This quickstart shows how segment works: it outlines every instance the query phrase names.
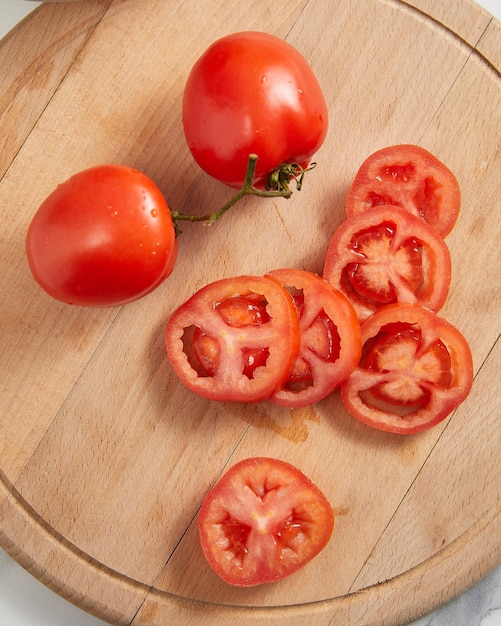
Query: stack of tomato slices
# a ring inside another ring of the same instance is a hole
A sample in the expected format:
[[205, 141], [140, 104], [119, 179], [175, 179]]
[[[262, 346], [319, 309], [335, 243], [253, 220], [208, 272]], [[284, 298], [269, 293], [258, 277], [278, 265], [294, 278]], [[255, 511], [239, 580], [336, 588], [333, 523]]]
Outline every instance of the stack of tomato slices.
[[465, 339], [457, 329], [436, 314], [446, 301], [451, 279], [451, 257], [444, 239], [457, 219], [460, 200], [459, 186], [452, 172], [435, 157], [418, 146], [399, 145], [380, 150], [366, 160], [355, 177], [347, 199], [347, 218], [332, 235], [325, 260], [323, 276], [301, 269], [278, 269], [261, 276], [242, 276], [215, 281], [201, 289], [175, 311], [166, 327], [167, 354], [179, 378], [188, 388], [213, 401], [258, 402], [265, 400], [293, 408], [315, 404], [340, 387], [342, 401], [349, 413], [366, 424], [385, 431], [408, 434], [425, 430], [448, 416], [467, 397], [473, 381], [472, 355]]
[[451, 278], [451, 259], [444, 237], [450, 232], [458, 217], [460, 202], [460, 187], [453, 173], [431, 153], [416, 145], [399, 145], [381, 149], [367, 158], [357, 172], [347, 196], [346, 208], [347, 218], [332, 236], [326, 258], [323, 276], [350, 299], [361, 321], [362, 355], [359, 364], [341, 386], [341, 397], [349, 413], [369, 426], [386, 431], [404, 434], [417, 433], [438, 423], [448, 416], [468, 395], [473, 381], [472, 356], [466, 340], [456, 328], [437, 314], [447, 299]]
[[259, 402], [265, 400], [292, 407], [306, 406], [315, 403], [329, 394], [345, 380], [358, 364], [361, 353], [360, 326], [355, 312], [347, 298], [317, 274], [303, 270], [279, 269], [262, 276], [242, 276], [218, 280], [202, 288], [173, 313], [167, 325], [166, 332], [167, 353], [174, 369], [183, 383], [198, 394], [213, 400], [241, 402]]

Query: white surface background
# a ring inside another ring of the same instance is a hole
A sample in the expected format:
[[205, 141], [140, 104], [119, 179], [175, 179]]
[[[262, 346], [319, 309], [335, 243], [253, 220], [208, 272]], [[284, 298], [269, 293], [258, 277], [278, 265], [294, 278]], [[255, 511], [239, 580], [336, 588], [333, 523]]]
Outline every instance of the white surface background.
[[[104, 622], [84, 612], [50, 590], [18, 565], [10, 556], [0, 549], [0, 626], [103, 626]], [[412, 623], [412, 626], [501, 626], [501, 565], [471, 589], [442, 608]], [[0, 39], [5, 34], [41, 3], [30, 0], [0, 0]], [[481, 0], [477, 3], [501, 21], [501, 0]]]

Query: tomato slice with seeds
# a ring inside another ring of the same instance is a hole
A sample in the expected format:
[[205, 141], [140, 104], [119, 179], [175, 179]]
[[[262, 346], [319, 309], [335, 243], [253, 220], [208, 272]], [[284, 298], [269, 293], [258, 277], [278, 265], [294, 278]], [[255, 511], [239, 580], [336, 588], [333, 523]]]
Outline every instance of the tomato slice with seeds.
[[361, 326], [362, 338], [362, 355], [358, 366], [350, 376], [341, 386], [341, 397], [348, 412], [362, 422], [377, 429], [400, 434], [411, 434], [425, 430], [440, 422], [453, 412], [469, 394], [473, 380], [473, 367], [471, 351], [465, 338], [453, 325], [426, 308], [410, 304], [393, 304], [381, 309], [366, 320]]
[[456, 222], [460, 208], [461, 196], [459, 184], [453, 172], [435, 156], [425, 149], [415, 145], [403, 144], [383, 148], [370, 155], [363, 163], [355, 176], [348, 193], [346, 203], [346, 215], [350, 217], [376, 206], [392, 204], [402, 207], [424, 220], [443, 238], [449, 234]]
[[323, 275], [333, 287], [340, 290], [351, 302], [362, 321], [383, 306], [397, 302], [417, 303], [436, 312], [443, 306], [448, 294], [451, 278], [451, 259], [449, 250], [443, 239], [427, 224], [404, 209], [391, 205], [382, 205], [349, 218], [340, 225], [331, 238], [326, 256]]
[[317, 274], [303, 270], [289, 269], [278, 269], [270, 272], [266, 275], [277, 281], [290, 292], [295, 303], [299, 319], [299, 334], [300, 340], [299, 353], [293, 365], [289, 376], [284, 385], [268, 399], [273, 403], [291, 407], [307, 406], [324, 398], [336, 388], [357, 366], [361, 351], [360, 326], [355, 310], [346, 297]]
[[258, 402], [270, 396], [283, 385], [299, 350], [299, 324], [293, 301], [288, 292], [275, 281], [265, 277], [242, 276], [214, 281], [197, 292], [173, 313], [167, 324], [165, 338], [167, 354], [176, 374], [189, 389], [208, 399], [241, 402]]
[[284, 461], [270, 458], [258, 457], [243, 460], [231, 467], [205, 497], [198, 515], [198, 524], [200, 543], [207, 562], [220, 578], [231, 585], [246, 587], [278, 581], [292, 574], [304, 566], [320, 553], [327, 544], [335, 527], [333, 509], [320, 489], [296, 467]]

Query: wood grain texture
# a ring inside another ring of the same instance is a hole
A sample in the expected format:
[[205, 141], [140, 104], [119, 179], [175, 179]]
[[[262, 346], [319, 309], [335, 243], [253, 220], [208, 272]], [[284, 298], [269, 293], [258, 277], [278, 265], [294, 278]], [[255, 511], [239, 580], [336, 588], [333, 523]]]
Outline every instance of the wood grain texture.
[[[501, 131], [500, 24], [469, 0], [450, 2], [382, 0], [295, 0], [279, 4], [261, 0], [235, 5], [219, 0], [177, 2], [162, 0], [94, 0], [42, 5], [0, 44], [0, 124], [1, 299], [0, 392], [0, 544], [31, 572], [64, 597], [113, 624], [288, 624], [401, 624], [427, 612], [464, 590], [501, 561], [500, 346], [500, 149]], [[343, 204], [350, 181], [363, 159], [379, 147], [409, 141], [431, 150], [456, 173], [463, 192], [459, 222], [447, 240], [453, 260], [452, 292], [441, 314], [461, 329], [472, 347], [476, 376], [471, 395], [449, 420], [418, 436], [402, 437], [371, 430], [346, 415], [337, 393], [311, 408], [291, 411], [265, 403], [255, 406], [212, 403], [192, 395], [179, 384], [165, 357], [162, 332], [171, 311], [202, 285], [216, 278], [289, 266], [320, 271], [331, 234], [344, 217]], [[164, 285], [142, 300], [122, 308], [98, 310], [69, 307], [51, 300], [33, 283], [24, 254], [24, 236], [31, 217], [45, 196], [72, 173], [98, 163], [119, 162], [137, 167], [154, 178], [175, 210], [204, 213], [223, 204], [232, 193], [196, 167], [183, 140], [180, 105], [185, 78], [196, 58], [217, 36], [243, 29], [267, 30], [287, 39], [306, 56], [320, 80], [329, 106], [330, 130], [314, 172], [290, 201], [249, 199], [211, 228], [185, 224], [176, 270]], [[210, 571], [200, 550], [194, 521], [204, 494], [224, 468], [245, 457], [259, 454], [279, 457], [297, 465], [323, 489], [337, 512], [335, 533], [327, 549], [307, 567], [283, 583], [252, 589], [229, 588]]]

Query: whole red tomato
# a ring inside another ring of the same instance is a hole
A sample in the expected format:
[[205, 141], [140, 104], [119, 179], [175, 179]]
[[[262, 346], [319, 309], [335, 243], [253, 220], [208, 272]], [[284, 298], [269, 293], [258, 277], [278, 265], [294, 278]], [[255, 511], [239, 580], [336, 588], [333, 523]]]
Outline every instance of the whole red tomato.
[[177, 255], [177, 244], [174, 226], [169, 208], [160, 190], [146, 175], [133, 168], [120, 165], [101, 165], [79, 172], [57, 187], [42, 203], [32, 220], [27, 233], [26, 248], [29, 265], [35, 279], [44, 290], [56, 299], [69, 304], [99, 307], [119, 305], [135, 300], [149, 293], [164, 281], [173, 269]]
[[193, 156], [202, 169], [215, 178], [233, 187], [240, 188], [244, 181], [249, 154], [256, 154], [258, 158], [254, 181], [257, 186], [264, 185], [269, 174], [285, 163], [297, 163], [304, 169], [325, 140], [328, 124], [328, 110], [321, 88], [311, 68], [303, 56], [293, 47], [281, 39], [263, 32], [241, 32], [224, 37], [213, 43], [194, 65], [185, 86], [183, 102], [183, 126], [188, 145]]

